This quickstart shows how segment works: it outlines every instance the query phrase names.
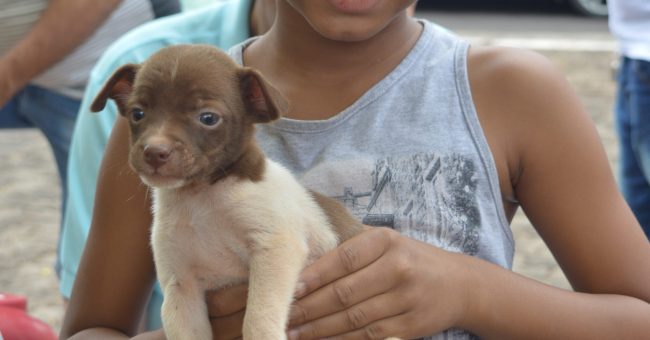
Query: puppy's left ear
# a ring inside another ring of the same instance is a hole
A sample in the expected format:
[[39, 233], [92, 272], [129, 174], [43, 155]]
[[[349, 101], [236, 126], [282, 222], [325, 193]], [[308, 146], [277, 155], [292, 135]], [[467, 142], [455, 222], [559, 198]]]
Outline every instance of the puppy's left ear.
[[285, 113], [289, 109], [288, 103], [278, 90], [273, 87], [257, 70], [247, 67], [243, 67], [240, 71], [239, 76], [242, 99], [248, 114], [252, 118], [255, 123], [266, 123], [277, 119]]

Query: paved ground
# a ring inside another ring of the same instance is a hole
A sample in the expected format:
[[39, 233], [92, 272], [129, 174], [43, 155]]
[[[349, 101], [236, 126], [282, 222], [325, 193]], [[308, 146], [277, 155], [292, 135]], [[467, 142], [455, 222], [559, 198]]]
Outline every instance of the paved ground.
[[[0, 130], [0, 158], [2, 162], [0, 173], [0, 291], [29, 296], [29, 312], [58, 329], [61, 322], [61, 305], [57, 287], [57, 280], [52, 269], [57, 237], [59, 217], [59, 196], [58, 179], [48, 146], [39, 133], [33, 130]], [[611, 77], [610, 64], [615, 58], [612, 52], [603, 51], [589, 52], [541, 50], [566, 73], [570, 82], [574, 85], [594, 119], [613, 166], [616, 161], [616, 141], [612, 127], [611, 110], [614, 91], [614, 84]], [[569, 287], [566, 280], [544, 244], [530, 226], [524, 216], [519, 214], [513, 224], [517, 245], [514, 270], [525, 275], [559, 287]]]

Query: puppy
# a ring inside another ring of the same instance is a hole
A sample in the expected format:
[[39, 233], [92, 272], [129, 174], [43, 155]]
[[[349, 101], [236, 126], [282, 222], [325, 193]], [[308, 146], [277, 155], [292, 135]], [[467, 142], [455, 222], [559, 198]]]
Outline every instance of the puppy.
[[248, 299], [243, 329], [243, 339], [284, 339], [288, 315], [300, 271], [308, 264], [346, 239], [360, 232], [363, 226], [335, 201], [304, 189], [285, 168], [266, 158], [254, 141], [254, 124], [275, 121], [287, 108], [287, 103], [271, 85], [254, 69], [239, 66], [225, 54], [213, 47], [202, 45], [183, 45], [164, 48], [140, 65], [126, 64], [115, 72], [93, 102], [91, 109], [96, 112], [102, 110], [109, 98], [115, 101], [121, 115], [130, 120], [130, 165], [152, 190], [154, 219], [151, 240], [158, 278], [164, 293], [162, 319], [166, 336], [171, 339], [212, 339], [205, 298], [206, 291], [244, 282], [249, 284]]

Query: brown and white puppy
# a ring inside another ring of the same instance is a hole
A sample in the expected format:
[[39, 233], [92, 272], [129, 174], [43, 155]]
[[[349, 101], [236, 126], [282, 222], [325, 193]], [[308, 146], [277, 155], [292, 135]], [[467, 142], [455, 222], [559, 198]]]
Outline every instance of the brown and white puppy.
[[91, 108], [95, 112], [103, 109], [108, 98], [115, 100], [121, 115], [129, 119], [131, 132], [130, 165], [153, 191], [153, 212], [152, 243], [158, 278], [164, 293], [162, 319], [166, 336], [171, 339], [212, 339], [205, 298], [206, 291], [248, 281], [249, 289], [243, 332], [244, 339], [284, 339], [288, 314], [300, 271], [308, 264], [346, 239], [360, 232], [362, 227], [338, 202], [304, 189], [286, 169], [265, 157], [254, 141], [254, 124], [270, 122], [278, 118], [288, 106], [275, 89], [254, 69], [239, 66], [217, 48], [203, 45], [184, 45], [164, 48], [140, 65], [125, 65], [116, 71], [98, 95]]

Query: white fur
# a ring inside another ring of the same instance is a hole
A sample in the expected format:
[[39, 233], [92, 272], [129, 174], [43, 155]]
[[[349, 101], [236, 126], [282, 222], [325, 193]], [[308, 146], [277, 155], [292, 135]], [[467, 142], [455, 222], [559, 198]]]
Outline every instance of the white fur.
[[337, 245], [338, 240], [325, 214], [310, 195], [286, 169], [268, 159], [262, 181], [254, 182], [229, 176], [212, 185], [203, 185], [198, 188], [153, 189], [154, 194], [152, 244], [158, 277], [165, 295], [162, 312], [165, 333], [169, 339], [212, 339], [205, 298], [205, 291], [248, 281], [249, 293], [243, 332], [244, 339], [265, 340], [286, 339], [285, 330], [288, 314], [300, 271], [309, 263]]

